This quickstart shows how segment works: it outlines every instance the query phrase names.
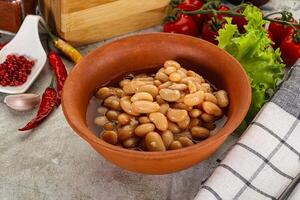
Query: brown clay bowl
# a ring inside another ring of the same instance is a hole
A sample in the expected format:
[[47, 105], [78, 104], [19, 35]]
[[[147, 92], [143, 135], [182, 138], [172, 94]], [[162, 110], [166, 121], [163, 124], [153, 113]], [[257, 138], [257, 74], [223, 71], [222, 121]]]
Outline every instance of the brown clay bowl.
[[[64, 114], [68, 122], [75, 132], [85, 140], [98, 152], [108, 160], [117, 165], [123, 168], [131, 171], [149, 174], [164, 174], [178, 171], [190, 167], [203, 160], [209, 157], [241, 123], [247, 113], [251, 100], [251, 90], [249, 81], [245, 72], [239, 62], [230, 55], [218, 47], [203, 40], [183, 35], [160, 33], [154, 33], [150, 34], [136, 35], [115, 41], [100, 47], [88, 55], [73, 69], [65, 83], [62, 98], [62, 102]], [[228, 119], [225, 125], [214, 135], [204, 141], [187, 148], [163, 152], [145, 152], [129, 150], [117, 147], [109, 144], [98, 138], [87, 126], [86, 117], [87, 106], [90, 99], [95, 93], [96, 89], [103, 84], [109, 81], [117, 79], [128, 73], [136, 71], [142, 71], [159, 68], [168, 59], [173, 59], [179, 61], [184, 67], [195, 70], [209, 80], [219, 88], [227, 90], [229, 94], [230, 101], [230, 105], [227, 112]]]

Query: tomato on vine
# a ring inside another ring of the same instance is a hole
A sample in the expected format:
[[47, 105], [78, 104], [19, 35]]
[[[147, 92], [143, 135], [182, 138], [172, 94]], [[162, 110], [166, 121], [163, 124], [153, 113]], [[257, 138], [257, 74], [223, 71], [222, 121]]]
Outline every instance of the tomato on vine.
[[[218, 11], [228, 11], [231, 9], [227, 6], [223, 5], [220, 5], [215, 8], [214, 9]], [[213, 20], [212, 19], [215, 15], [216, 14], [208, 14], [206, 18], [206, 22], [207, 21]], [[217, 15], [217, 19], [220, 20], [222, 20], [225, 16], [226, 18], [226, 14], [217, 14], [216, 17]]]
[[[233, 16], [232, 19], [232, 24], [236, 24], [240, 33], [245, 33], [245, 29], [244, 26], [247, 25], [248, 22], [247, 21], [245, 17], [243, 16]], [[238, 10], [237, 13], [239, 13], [239, 14], [243, 12], [240, 10]]]
[[[275, 42], [277, 46], [279, 46], [283, 39], [287, 36], [293, 34], [294, 30], [292, 26], [276, 22], [271, 22], [268, 29], [272, 34], [274, 38], [274, 42]], [[275, 20], [280, 20], [286, 22], [290, 22], [296, 25], [297, 25], [297, 21], [292, 17], [292, 13], [285, 11], [280, 13], [282, 14], [282, 17], [276, 17]]]
[[289, 35], [285, 37], [281, 43], [280, 47], [282, 55], [282, 57], [284, 61], [288, 66], [292, 66], [300, 57], [300, 30], [296, 30], [293, 34], [289, 34]]
[[173, 18], [171, 18], [165, 23], [163, 28], [163, 32], [176, 33], [188, 35], [193, 36], [198, 36], [199, 32], [197, 25], [190, 16], [185, 14], [180, 13], [178, 14], [177, 14], [175, 19]]
[[[204, 4], [205, 3], [201, 0], [184, 0], [183, 2], [178, 5], [177, 4], [177, 8], [182, 10], [185, 11], [193, 11], [201, 9]], [[193, 14], [195, 15], [190, 15], [200, 28], [201, 28], [202, 25], [205, 19], [205, 15], [201, 14]]]
[[217, 42], [216, 38], [218, 35], [218, 30], [222, 28], [223, 28], [224, 24], [225, 24], [224, 20], [220, 20], [215, 17], [213, 19], [209, 21], [204, 24], [202, 29], [202, 33], [201, 35], [203, 39], [208, 41], [212, 43], [217, 45], [218, 44], [218, 40]]

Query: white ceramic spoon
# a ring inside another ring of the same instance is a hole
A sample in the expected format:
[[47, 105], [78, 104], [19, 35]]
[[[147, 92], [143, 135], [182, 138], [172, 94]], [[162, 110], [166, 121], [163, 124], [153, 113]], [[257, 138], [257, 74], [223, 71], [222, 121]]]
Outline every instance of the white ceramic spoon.
[[7, 55], [11, 54], [22, 55], [30, 59], [35, 61], [35, 64], [32, 69], [31, 73], [28, 77], [27, 81], [23, 85], [12, 87], [9, 86], [3, 87], [0, 84], [0, 92], [4, 93], [13, 94], [23, 93], [27, 90], [37, 77], [45, 65], [47, 58], [47, 56], [44, 50], [40, 40], [38, 26], [39, 28], [39, 22], [41, 19], [41, 17], [36, 15], [29, 15], [25, 18], [23, 23], [15, 37], [7, 44], [5, 46], [0, 52], [0, 63], [4, 62], [7, 56]]

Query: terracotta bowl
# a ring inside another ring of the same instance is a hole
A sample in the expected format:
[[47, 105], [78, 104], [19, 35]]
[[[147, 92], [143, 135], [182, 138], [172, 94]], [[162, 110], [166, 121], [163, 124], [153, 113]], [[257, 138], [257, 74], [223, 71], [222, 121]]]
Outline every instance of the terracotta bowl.
[[[85, 140], [98, 152], [108, 160], [117, 165], [123, 168], [131, 171], [149, 174], [164, 174], [174, 172], [188, 168], [209, 157], [241, 123], [247, 113], [251, 100], [251, 90], [249, 81], [245, 72], [237, 60], [218, 47], [203, 40], [183, 35], [159, 33], [154, 33], [150, 34], [137, 35], [118, 40], [100, 47], [88, 55], [73, 69], [65, 83], [62, 98], [62, 102], [64, 114], [68, 122], [75, 132]], [[87, 105], [94, 94], [97, 88], [108, 81], [115, 80], [130, 72], [155, 70], [163, 65], [164, 61], [171, 59], [179, 61], [186, 68], [195, 70], [209, 80], [219, 88], [224, 89], [229, 92], [230, 104], [227, 113], [228, 120], [224, 126], [214, 135], [204, 141], [187, 148], [163, 152], [145, 152], [129, 150], [117, 147], [109, 144], [100, 139], [88, 128], [86, 118]]]

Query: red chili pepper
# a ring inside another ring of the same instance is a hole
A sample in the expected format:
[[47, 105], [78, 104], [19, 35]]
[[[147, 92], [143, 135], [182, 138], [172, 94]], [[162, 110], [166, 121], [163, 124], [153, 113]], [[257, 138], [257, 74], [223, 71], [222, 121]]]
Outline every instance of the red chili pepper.
[[57, 106], [59, 106], [61, 102], [61, 97], [63, 86], [68, 74], [67, 75], [67, 71], [63, 62], [59, 55], [53, 51], [52, 51], [48, 54], [49, 60], [49, 61], [51, 65], [56, 77], [57, 87]]
[[6, 45], [1, 43], [0, 43], [0, 50]]
[[45, 91], [42, 97], [38, 112], [35, 118], [34, 118], [24, 127], [18, 130], [21, 131], [25, 131], [30, 130], [36, 127], [44, 121], [50, 113], [54, 110], [57, 100], [57, 93], [55, 89], [51, 86], [49, 86]]

